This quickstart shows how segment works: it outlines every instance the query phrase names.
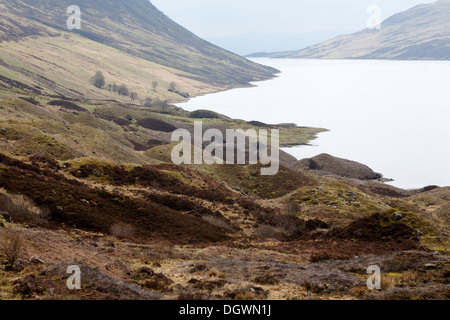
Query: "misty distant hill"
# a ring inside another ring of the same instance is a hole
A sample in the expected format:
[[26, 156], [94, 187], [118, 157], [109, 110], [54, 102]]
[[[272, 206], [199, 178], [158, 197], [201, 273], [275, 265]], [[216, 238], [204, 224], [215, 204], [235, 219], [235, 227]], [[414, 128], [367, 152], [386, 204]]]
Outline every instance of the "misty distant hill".
[[344, 58], [351, 59], [385, 59], [422, 60], [450, 60], [450, 0], [441, 0], [431, 4], [422, 4], [400, 13], [394, 15], [382, 22], [381, 29], [366, 29], [353, 34], [339, 36], [325, 42], [297, 51], [267, 54], [262, 55], [266, 57], [279, 58], [315, 58], [338, 59]]

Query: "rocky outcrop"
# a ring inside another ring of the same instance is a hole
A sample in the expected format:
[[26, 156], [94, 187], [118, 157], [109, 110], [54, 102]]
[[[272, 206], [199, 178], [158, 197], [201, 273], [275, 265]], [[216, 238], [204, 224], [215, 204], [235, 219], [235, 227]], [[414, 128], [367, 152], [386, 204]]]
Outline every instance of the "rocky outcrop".
[[300, 160], [289, 167], [302, 172], [312, 171], [321, 175], [331, 175], [362, 180], [373, 180], [383, 178], [382, 174], [375, 172], [367, 166], [354, 161], [339, 158], [326, 154], [322, 154], [315, 157]]

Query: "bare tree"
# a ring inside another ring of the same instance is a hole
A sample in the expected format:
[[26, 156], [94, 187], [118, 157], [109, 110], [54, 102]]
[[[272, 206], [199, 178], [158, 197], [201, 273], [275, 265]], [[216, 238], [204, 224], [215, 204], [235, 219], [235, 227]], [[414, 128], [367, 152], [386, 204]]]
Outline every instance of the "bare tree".
[[135, 92], [131, 92], [130, 95], [131, 101], [137, 100], [138, 98], [138, 94]]
[[159, 84], [158, 83], [157, 81], [153, 81], [152, 83], [152, 87], [153, 91], [155, 91], [156, 93]]

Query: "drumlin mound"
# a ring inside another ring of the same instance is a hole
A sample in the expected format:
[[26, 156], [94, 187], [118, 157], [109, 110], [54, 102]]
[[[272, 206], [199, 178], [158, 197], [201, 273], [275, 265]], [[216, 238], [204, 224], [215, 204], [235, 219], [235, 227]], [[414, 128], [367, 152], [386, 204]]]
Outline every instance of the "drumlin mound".
[[386, 215], [380, 213], [376, 213], [366, 217], [364, 217], [357, 220], [342, 228], [336, 228], [326, 233], [317, 235], [317, 239], [337, 240], [349, 240], [358, 243], [362, 243], [385, 244], [392, 249], [394, 247], [398, 250], [406, 250], [420, 248], [420, 240], [415, 230], [409, 225], [402, 223], [393, 221]]

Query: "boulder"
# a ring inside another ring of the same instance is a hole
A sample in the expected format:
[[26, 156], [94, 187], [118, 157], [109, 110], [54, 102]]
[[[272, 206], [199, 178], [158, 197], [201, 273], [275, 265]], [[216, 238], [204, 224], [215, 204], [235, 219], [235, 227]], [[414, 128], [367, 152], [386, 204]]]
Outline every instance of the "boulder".
[[36, 256], [32, 256], [30, 259], [30, 262], [34, 264], [45, 264], [45, 262], [43, 260]]
[[11, 222], [11, 217], [8, 212], [2, 211], [0, 211], [0, 216], [2, 216], [5, 221], [9, 223]]
[[393, 220], [395, 221], [399, 221], [403, 219], [403, 216], [401, 212], [395, 212], [392, 217]]

